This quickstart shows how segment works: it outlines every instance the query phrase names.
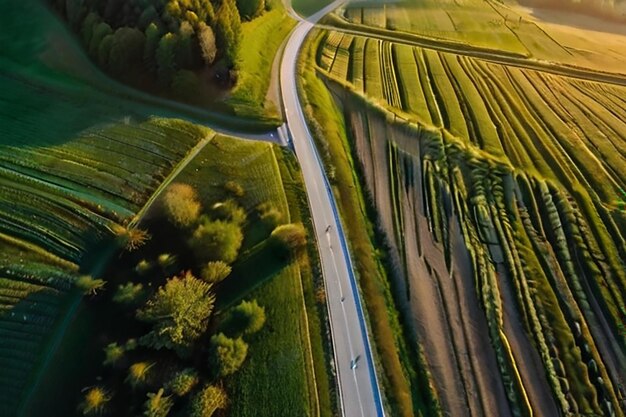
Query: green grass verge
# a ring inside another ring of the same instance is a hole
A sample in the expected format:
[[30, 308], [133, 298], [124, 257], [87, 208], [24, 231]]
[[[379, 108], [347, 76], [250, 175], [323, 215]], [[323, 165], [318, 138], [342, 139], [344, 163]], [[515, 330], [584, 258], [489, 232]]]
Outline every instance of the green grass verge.
[[244, 23], [242, 29], [242, 47], [238, 58], [239, 76], [237, 84], [226, 101], [234, 110], [237, 115], [247, 117], [261, 117], [271, 119], [280, 119], [277, 107], [278, 103], [267, 100], [268, 89], [272, 86], [271, 80], [274, 72], [273, 63], [283, 42], [295, 25], [295, 21], [288, 15], [280, 1], [274, 0], [269, 3], [271, 8], [261, 16], [249, 22]]
[[319, 32], [314, 32], [309, 37], [299, 62], [301, 89], [305, 96], [305, 113], [314, 136], [318, 143], [340, 210], [343, 224], [346, 229], [348, 239], [364, 300], [376, 351], [378, 365], [382, 368], [381, 379], [388, 404], [394, 415], [408, 416], [428, 415], [428, 406], [419, 395], [413, 395], [413, 390], [419, 390], [415, 381], [416, 376], [412, 363], [415, 352], [411, 352], [405, 340], [397, 311], [395, 307], [385, 267], [384, 255], [374, 227], [368, 217], [371, 213], [358, 179], [358, 170], [353, 159], [344, 120], [329, 91], [315, 73], [315, 66], [309, 64], [315, 62], [316, 46], [321, 37]]

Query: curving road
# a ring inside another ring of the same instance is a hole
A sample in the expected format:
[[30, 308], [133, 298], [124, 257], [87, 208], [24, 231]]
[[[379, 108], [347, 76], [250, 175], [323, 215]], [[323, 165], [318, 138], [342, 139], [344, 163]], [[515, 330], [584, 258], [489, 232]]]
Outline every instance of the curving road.
[[296, 63], [299, 50], [306, 36], [322, 16], [341, 5], [346, 0], [337, 0], [313, 16], [299, 22], [290, 35], [285, 47], [280, 69], [280, 84], [286, 120], [286, 125], [278, 129], [280, 136], [285, 137], [292, 143], [301, 166], [314, 224], [315, 233], [317, 238], [326, 290], [339, 392], [341, 412], [344, 417], [365, 417], [384, 416], [384, 412], [361, 302], [344, 234], [329, 184], [306, 123], [298, 97], [296, 78], [297, 74]]

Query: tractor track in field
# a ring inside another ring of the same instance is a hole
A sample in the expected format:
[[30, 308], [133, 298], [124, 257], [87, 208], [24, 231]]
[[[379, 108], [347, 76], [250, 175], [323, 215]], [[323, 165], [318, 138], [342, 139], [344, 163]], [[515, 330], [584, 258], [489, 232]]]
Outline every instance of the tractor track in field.
[[449, 41], [430, 38], [422, 35], [403, 32], [395, 32], [387, 29], [377, 28], [371, 28], [361, 25], [350, 23], [336, 18], [334, 22], [337, 25], [321, 24], [318, 28], [346, 33], [352, 35], [378, 39], [396, 43], [476, 58], [485, 61], [508, 66], [550, 73], [556, 75], [621, 86], [626, 86], [626, 74], [609, 73], [596, 71], [590, 69], [544, 61], [537, 60], [517, 54], [470, 46]]

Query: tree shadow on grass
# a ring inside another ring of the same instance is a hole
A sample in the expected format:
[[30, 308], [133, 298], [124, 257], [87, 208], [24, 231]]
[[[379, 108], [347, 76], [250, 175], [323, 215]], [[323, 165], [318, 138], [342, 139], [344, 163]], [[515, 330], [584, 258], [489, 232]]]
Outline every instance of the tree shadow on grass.
[[238, 262], [233, 265], [233, 269], [231, 275], [218, 287], [217, 308], [222, 310], [246, 297], [250, 293], [279, 274], [285, 267], [289, 265], [290, 260], [277, 254], [274, 248], [267, 239], [249, 250], [248, 252], [243, 254]]

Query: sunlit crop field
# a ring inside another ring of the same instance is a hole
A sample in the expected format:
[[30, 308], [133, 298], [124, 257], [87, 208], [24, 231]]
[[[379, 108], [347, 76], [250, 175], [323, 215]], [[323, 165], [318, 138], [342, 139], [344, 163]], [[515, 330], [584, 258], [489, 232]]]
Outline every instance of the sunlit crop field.
[[622, 415], [626, 338], [623, 330], [626, 286], [626, 215], [618, 203], [626, 182], [626, 87], [497, 63], [468, 56], [413, 46], [406, 42], [360, 36], [339, 31], [328, 31], [319, 46], [317, 66], [336, 99], [340, 100], [366, 186], [377, 208], [379, 223], [391, 241], [390, 255], [398, 271], [399, 299], [406, 299], [443, 407], [454, 415], [468, 409], [487, 415], [559, 415]]

